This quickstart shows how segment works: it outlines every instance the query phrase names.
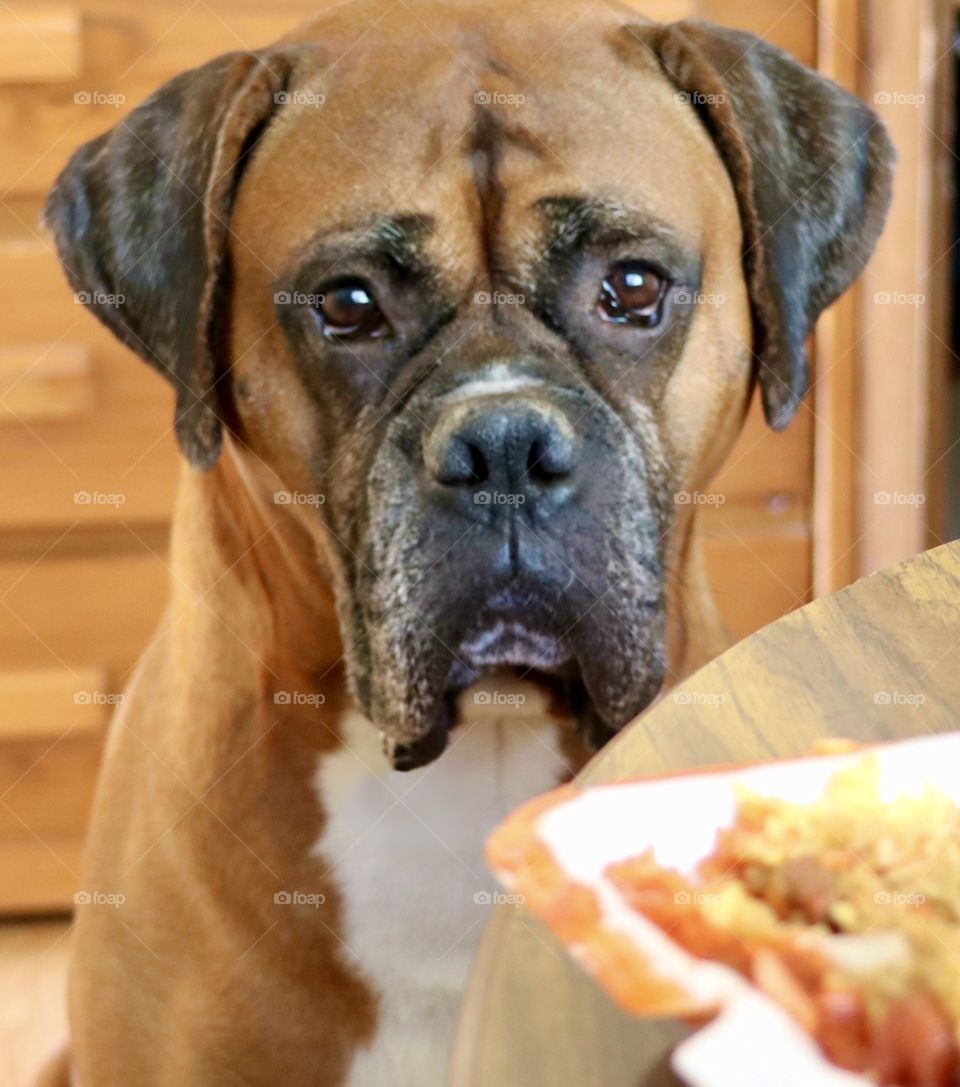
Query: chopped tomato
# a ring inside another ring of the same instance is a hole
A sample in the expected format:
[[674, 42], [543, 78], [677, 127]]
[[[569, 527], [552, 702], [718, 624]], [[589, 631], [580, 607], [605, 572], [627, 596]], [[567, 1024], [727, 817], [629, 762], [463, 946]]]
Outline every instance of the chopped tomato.
[[874, 1033], [873, 1069], [881, 1084], [902, 1087], [956, 1087], [958, 1080], [958, 1053], [955, 1037], [945, 1013], [931, 996], [921, 993], [914, 993], [894, 1003]]
[[871, 1059], [871, 1040], [869, 1024], [863, 1000], [859, 994], [844, 989], [821, 992], [816, 999], [819, 1022], [818, 1039], [828, 1057], [839, 1066], [852, 1071], [863, 1072], [869, 1068]]

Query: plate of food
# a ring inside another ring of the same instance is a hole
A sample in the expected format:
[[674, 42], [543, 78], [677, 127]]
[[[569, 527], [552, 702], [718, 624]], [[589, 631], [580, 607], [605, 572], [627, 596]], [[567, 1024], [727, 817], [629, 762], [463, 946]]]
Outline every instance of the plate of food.
[[960, 1077], [960, 732], [882, 745], [591, 787], [565, 786], [522, 806], [493, 833], [487, 856], [500, 881], [556, 934], [573, 956], [623, 1008], [638, 1016], [676, 1016], [704, 1024], [672, 1054], [673, 1069], [692, 1087], [959, 1087]]

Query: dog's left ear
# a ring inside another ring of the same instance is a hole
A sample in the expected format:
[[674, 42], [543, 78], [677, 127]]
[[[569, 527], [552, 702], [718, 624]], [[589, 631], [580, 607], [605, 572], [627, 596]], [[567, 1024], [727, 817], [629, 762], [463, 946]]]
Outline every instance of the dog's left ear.
[[734, 185], [743, 227], [743, 264], [753, 312], [754, 351], [765, 414], [770, 425], [778, 429], [790, 422], [808, 386], [808, 368], [803, 344], [819, 314], [852, 283], [871, 255], [889, 203], [895, 151], [879, 118], [858, 99], [753, 35], [693, 20], [667, 25], [627, 25], [620, 43], [628, 53], [642, 47], [653, 52], [665, 72], [700, 116], [718, 148]]
[[217, 325], [218, 304], [224, 292], [224, 261], [230, 210], [241, 172], [270, 116], [284, 99], [293, 59], [284, 51], [230, 53], [174, 78], [108, 132], [78, 149], [62, 172], [48, 198], [44, 216], [73, 289], [114, 334], [171, 382], [176, 392], [176, 433], [185, 456], [198, 469], [208, 469], [216, 460], [222, 444], [222, 390], [217, 388], [226, 364]]

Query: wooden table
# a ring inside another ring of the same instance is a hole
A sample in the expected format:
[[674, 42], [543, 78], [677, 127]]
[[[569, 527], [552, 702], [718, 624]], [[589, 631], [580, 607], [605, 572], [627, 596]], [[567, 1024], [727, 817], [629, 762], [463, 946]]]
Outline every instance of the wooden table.
[[[840, 736], [868, 743], [960, 728], [960, 543], [930, 551], [796, 611], [741, 642], [668, 694], [591, 761], [581, 780], [591, 783], [673, 770], [686, 766], [751, 760], [806, 753], [818, 738]], [[451, 1082], [454, 1087], [658, 1087], [677, 1084], [667, 1065], [669, 1051], [688, 1031], [681, 1024], [637, 1021], [620, 1012], [568, 959], [553, 939], [525, 912], [504, 907], [494, 916], [484, 937], [462, 1013]]]

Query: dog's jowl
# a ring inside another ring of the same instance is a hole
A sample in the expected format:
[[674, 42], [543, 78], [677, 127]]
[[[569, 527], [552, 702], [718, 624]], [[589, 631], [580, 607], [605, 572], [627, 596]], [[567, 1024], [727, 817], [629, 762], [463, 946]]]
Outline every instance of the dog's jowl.
[[491, 885], [480, 860], [484, 835], [511, 806], [563, 779], [671, 683], [719, 651], [724, 635], [706, 586], [692, 504], [676, 496], [703, 490], [733, 444], [755, 386], [772, 427], [787, 425], [808, 385], [803, 342], [818, 314], [848, 286], [869, 256], [888, 202], [892, 152], [883, 128], [860, 102], [756, 38], [700, 23], [652, 24], [628, 9], [578, 0], [534, 0], [506, 17], [494, 0], [361, 0], [335, 7], [270, 49], [226, 54], [164, 86], [112, 130], [76, 151], [50, 195], [46, 215], [68, 277], [108, 327], [173, 385], [183, 468], [172, 542], [171, 603], [112, 730], [95, 807], [85, 884], [123, 904], [80, 906], [71, 987], [71, 1043], [59, 1067], [85, 1087], [297, 1087], [439, 1087]]

